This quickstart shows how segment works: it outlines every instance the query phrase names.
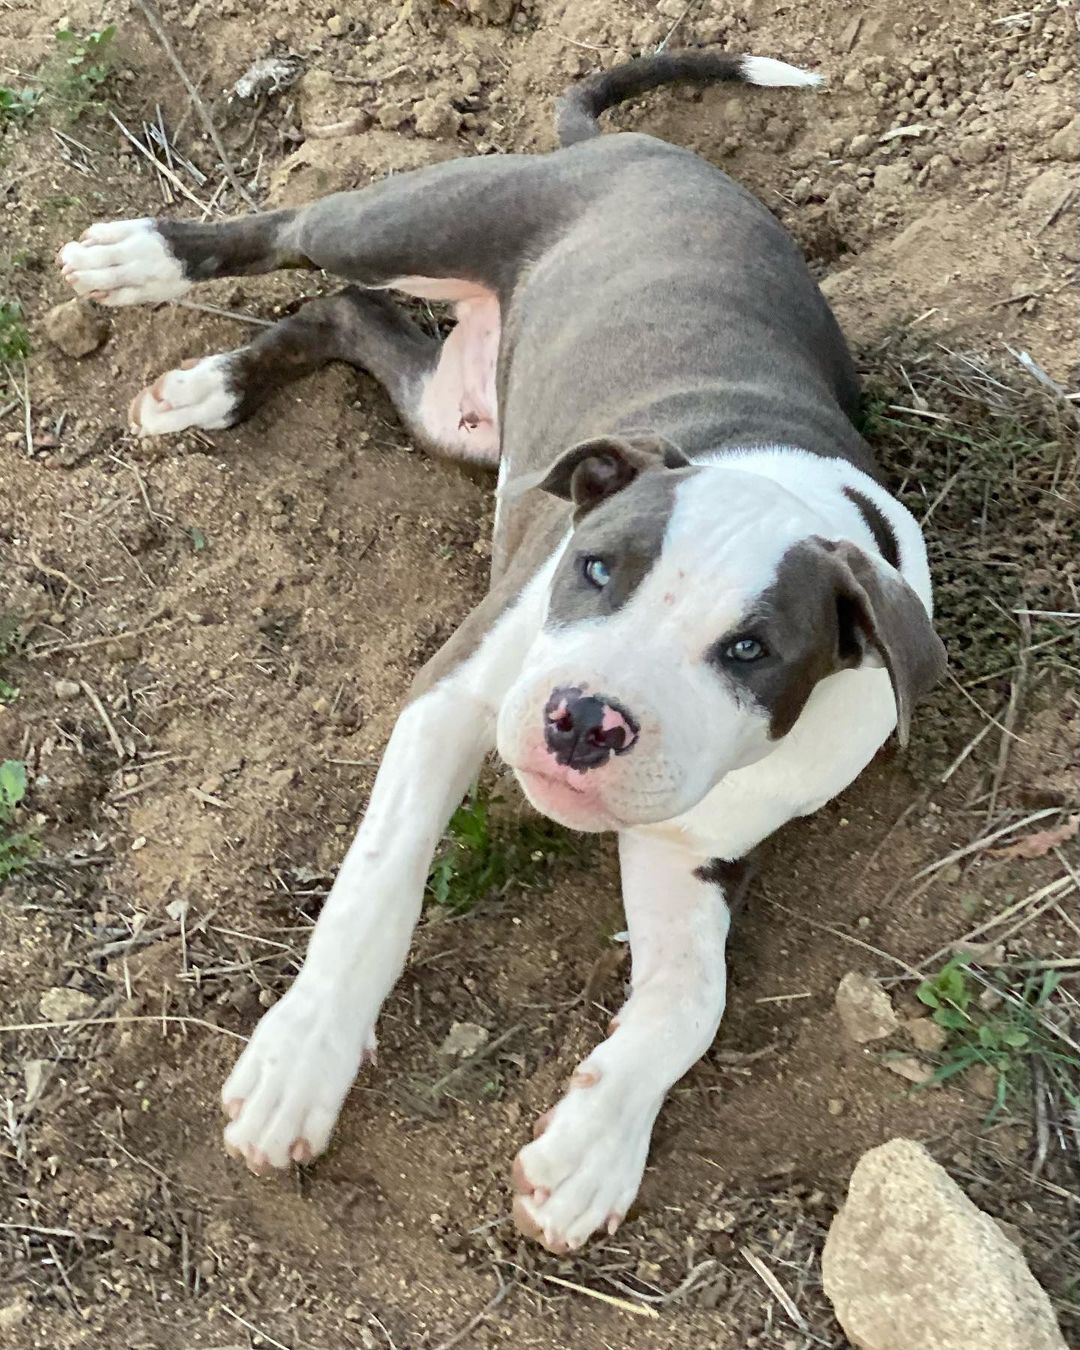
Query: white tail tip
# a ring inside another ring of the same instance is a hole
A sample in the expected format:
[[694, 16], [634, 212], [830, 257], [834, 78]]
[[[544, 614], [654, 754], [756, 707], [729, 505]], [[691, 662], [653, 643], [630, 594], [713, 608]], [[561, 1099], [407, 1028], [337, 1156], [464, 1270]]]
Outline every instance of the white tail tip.
[[742, 57], [741, 66], [742, 77], [746, 82], [757, 86], [770, 87], [806, 87], [822, 85], [824, 77], [814, 72], [807, 71], [785, 62], [766, 57], [747, 55]]

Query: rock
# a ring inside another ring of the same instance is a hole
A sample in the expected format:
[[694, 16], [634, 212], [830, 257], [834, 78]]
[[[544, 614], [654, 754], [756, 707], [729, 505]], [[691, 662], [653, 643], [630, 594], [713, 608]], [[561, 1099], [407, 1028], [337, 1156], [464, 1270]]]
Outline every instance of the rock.
[[455, 1022], [451, 1027], [439, 1050], [441, 1056], [456, 1058], [467, 1058], [476, 1054], [488, 1041], [490, 1034], [484, 1027], [468, 1022]]
[[885, 1038], [898, 1028], [899, 1022], [888, 995], [876, 979], [857, 972], [849, 972], [841, 980], [835, 996], [835, 1005], [848, 1038], [859, 1044]]
[[870, 154], [874, 147], [875, 141], [873, 136], [865, 133], [861, 133], [853, 137], [848, 147], [848, 155], [853, 158], [863, 158]]
[[335, 13], [327, 21], [327, 30], [331, 36], [337, 37], [342, 36], [345, 31], [346, 26], [346, 22], [341, 14]]
[[865, 91], [867, 87], [867, 81], [863, 72], [857, 69], [853, 68], [848, 70], [842, 81], [842, 87], [847, 90], [857, 92]]
[[60, 678], [56, 680], [53, 687], [55, 696], [61, 700], [68, 701], [78, 697], [82, 692], [80, 684], [73, 680]]
[[1047, 146], [1048, 152], [1052, 158], [1072, 162], [1080, 160], [1080, 115], [1078, 115], [1053, 135], [1049, 140]]
[[914, 1056], [898, 1056], [884, 1060], [885, 1065], [889, 1070], [915, 1084], [920, 1085], [928, 1083], [933, 1078], [933, 1070]]
[[917, 1050], [926, 1053], [938, 1053], [943, 1050], [948, 1040], [948, 1032], [930, 1018], [926, 1017], [910, 1021], [906, 1024], [908, 1033]]
[[109, 335], [109, 327], [107, 321], [87, 304], [79, 299], [74, 299], [58, 305], [49, 310], [44, 319], [45, 336], [64, 354], [74, 358], [79, 358], [89, 355], [101, 346]]
[[1018, 1248], [1008, 1241], [991, 1218], [976, 1207], [919, 1143], [899, 1138], [866, 1153], [855, 1167], [846, 1202], [831, 1226], [822, 1257], [823, 1285], [847, 1337], [862, 1350], [1067, 1350], [1047, 1296], [1030, 1273]]
[[61, 987], [55, 987], [45, 991], [39, 1001], [39, 1011], [44, 1019], [51, 1021], [65, 1021], [88, 1016], [95, 1008], [97, 1000], [92, 996], [76, 989]]

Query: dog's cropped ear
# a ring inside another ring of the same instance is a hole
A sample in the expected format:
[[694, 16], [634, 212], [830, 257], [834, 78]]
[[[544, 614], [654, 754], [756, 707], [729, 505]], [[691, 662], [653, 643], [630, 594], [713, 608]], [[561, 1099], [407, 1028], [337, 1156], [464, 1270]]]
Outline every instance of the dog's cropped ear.
[[840, 652], [846, 663], [858, 664], [860, 648], [864, 659], [872, 653], [880, 658], [890, 677], [897, 709], [897, 732], [901, 745], [907, 744], [913, 707], [938, 681], [945, 672], [947, 661], [945, 650], [919, 597], [894, 568], [876, 560], [852, 542], [818, 540], [834, 570], [838, 611]]
[[574, 504], [576, 520], [628, 485], [641, 473], [649, 469], [664, 468], [673, 469], [687, 467], [690, 461], [673, 443], [652, 435], [604, 436], [583, 442], [566, 451], [545, 471], [522, 480], [511, 489], [514, 495], [534, 487]]

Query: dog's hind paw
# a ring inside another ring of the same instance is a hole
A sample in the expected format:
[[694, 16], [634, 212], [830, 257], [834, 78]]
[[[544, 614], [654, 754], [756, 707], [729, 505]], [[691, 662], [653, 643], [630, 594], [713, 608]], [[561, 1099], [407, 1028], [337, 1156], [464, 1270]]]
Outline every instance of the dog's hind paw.
[[220, 429], [229, 427], [239, 420], [241, 398], [230, 379], [234, 353], [225, 353], [182, 363], [179, 368], [168, 371], [134, 397], [129, 410], [129, 421], [133, 430], [145, 436], [175, 433], [189, 428]]
[[176, 298], [190, 289], [192, 283], [152, 219], [148, 218], [98, 223], [89, 227], [78, 241], [65, 244], [56, 256], [65, 279], [78, 296], [95, 300], [104, 305], [113, 306], [159, 302]]
[[223, 1136], [227, 1153], [243, 1161], [257, 1175], [295, 1163], [307, 1163], [326, 1150], [343, 1101], [363, 1062], [374, 1058], [376, 1046], [373, 1030], [358, 1034], [353, 1024], [294, 988], [264, 1015], [220, 1093], [223, 1107], [230, 1119]]

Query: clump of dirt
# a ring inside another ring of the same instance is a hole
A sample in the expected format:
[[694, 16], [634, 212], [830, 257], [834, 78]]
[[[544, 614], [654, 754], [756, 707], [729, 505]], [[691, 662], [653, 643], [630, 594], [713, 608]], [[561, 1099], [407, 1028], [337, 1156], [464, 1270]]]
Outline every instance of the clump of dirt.
[[[49, 1], [0, 15], [12, 89], [27, 88], [54, 57], [58, 25], [84, 35], [116, 23], [112, 69], [74, 125], [42, 106], [0, 128], [0, 326], [7, 362], [0, 402], [0, 622], [12, 616], [17, 638], [0, 660], [0, 756], [29, 766], [19, 824], [42, 839], [42, 856], [0, 893], [0, 971], [5, 1027], [41, 1023], [48, 990], [95, 1011], [91, 1022], [3, 1033], [0, 1325], [12, 1346], [399, 1345], [841, 1347], [844, 1342], [821, 1296], [816, 1253], [860, 1151], [898, 1133], [925, 1139], [978, 1203], [1013, 1224], [1069, 1335], [1078, 1336], [1075, 1178], [1068, 1127], [1022, 1086], [989, 1128], [977, 1078], [914, 1092], [888, 1065], [914, 1053], [915, 971], [983, 924], [981, 959], [1026, 979], [1032, 961], [1062, 974], [1053, 1014], [1076, 1031], [1074, 892], [995, 918], [1068, 874], [1069, 857], [993, 858], [984, 840], [1056, 824], [1077, 808], [1075, 449], [1075, 273], [1076, 53], [1069, 7], [990, 17], [982, 3], [848, 6], [634, 0], [617, 11], [591, 0], [373, 0], [362, 12], [285, 0], [164, 3], [163, 20], [249, 193], [262, 204], [293, 203], [457, 154], [550, 150], [552, 100], [571, 78], [659, 44], [705, 41], [804, 63], [830, 75], [830, 91], [662, 91], [608, 119], [694, 147], [756, 191], [803, 243], [869, 377], [871, 439], [929, 537], [952, 675], [918, 717], [911, 750], [884, 752], [844, 797], [774, 840], [734, 941], [728, 1015], [715, 1048], [672, 1094], [631, 1221], [569, 1262], [520, 1243], [509, 1222], [508, 1162], [621, 1000], [626, 972], [611, 843], [587, 870], [564, 858], [547, 895], [510, 889], [451, 922], [433, 907], [382, 1023], [382, 1062], [354, 1090], [332, 1153], [302, 1175], [258, 1182], [220, 1153], [216, 1089], [257, 1015], [285, 989], [365, 800], [401, 694], [424, 659], [485, 591], [491, 486], [417, 454], [372, 381], [337, 367], [291, 388], [236, 431], [136, 442], [125, 431], [128, 398], [180, 359], [234, 347], [301, 298], [290, 277], [217, 282], [183, 305], [111, 314], [103, 346], [77, 359], [49, 345], [44, 316], [65, 295], [51, 258], [98, 217], [244, 211], [178, 77], [135, 9]], [[833, 993], [849, 969], [886, 977], [902, 1025], [892, 1039], [861, 1048], [840, 1035]], [[460, 1021], [489, 1033], [477, 1062], [452, 1073], [438, 1049]], [[290, 81], [240, 98], [235, 81], [262, 57], [289, 58]], [[799, 1310], [792, 1321], [763, 1268]]]

